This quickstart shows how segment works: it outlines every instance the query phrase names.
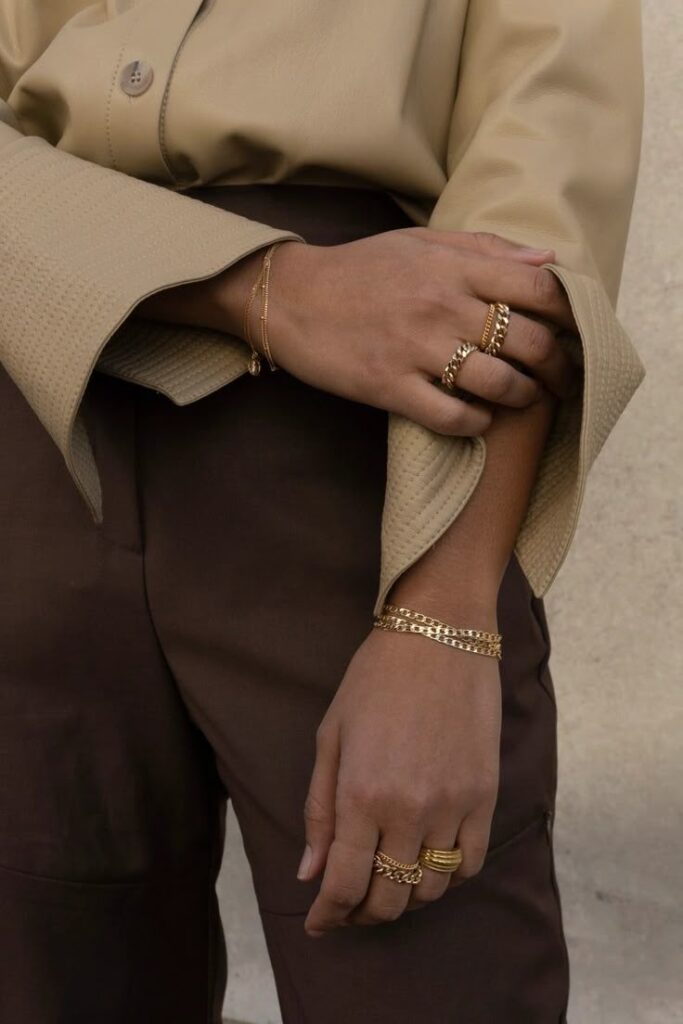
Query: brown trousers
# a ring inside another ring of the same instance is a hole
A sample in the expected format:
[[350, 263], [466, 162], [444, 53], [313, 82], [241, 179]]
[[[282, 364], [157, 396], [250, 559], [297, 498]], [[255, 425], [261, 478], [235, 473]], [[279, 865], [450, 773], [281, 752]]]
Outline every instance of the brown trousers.
[[[315, 731], [354, 651], [368, 631], [377, 586], [386, 450], [386, 413], [314, 390], [281, 371], [244, 378], [184, 409], [153, 393], [97, 374], [86, 397], [90, 429], [103, 479], [105, 521], [95, 527], [51, 442], [8, 377], [0, 373], [0, 1024], [212, 1024], [219, 1021], [226, 969], [214, 884], [221, 859], [226, 798], [230, 798], [242, 827], [285, 1024], [555, 1024], [566, 1019], [568, 967], [552, 853], [552, 819], [556, 787], [556, 707], [548, 667], [549, 639], [543, 610], [513, 558], [500, 591], [499, 621], [505, 640], [500, 790], [487, 861], [481, 873], [426, 907], [383, 926], [344, 928], [318, 941], [307, 938], [301, 924], [320, 882], [299, 883], [295, 876], [304, 843], [302, 810], [313, 762]], [[389, 198], [369, 191], [277, 186], [210, 190], [193, 194], [267, 222], [292, 226], [312, 242], [333, 244], [406, 223]]]

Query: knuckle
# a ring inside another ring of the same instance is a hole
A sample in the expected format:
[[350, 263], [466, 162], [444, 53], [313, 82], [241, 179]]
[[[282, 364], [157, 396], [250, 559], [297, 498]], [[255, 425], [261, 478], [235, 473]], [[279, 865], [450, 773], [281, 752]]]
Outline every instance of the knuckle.
[[490, 358], [481, 364], [486, 395], [494, 401], [499, 401], [507, 396], [512, 386], [514, 375], [512, 367], [500, 360]]
[[445, 812], [455, 814], [461, 803], [461, 790], [458, 783], [449, 779], [445, 779], [440, 783], [436, 782], [430, 790], [428, 801], [431, 808], [436, 814], [441, 815]]
[[355, 887], [337, 882], [327, 885], [323, 884], [321, 887], [321, 894], [328, 903], [335, 908], [341, 910], [348, 910], [354, 908], [361, 900], [364, 894]]
[[330, 819], [330, 815], [327, 809], [313, 792], [309, 792], [306, 797], [304, 805], [304, 817], [307, 822], [319, 824], [327, 824]]
[[485, 774], [481, 774], [467, 781], [463, 781], [459, 788], [455, 801], [457, 805], [463, 808], [477, 808], [490, 806], [495, 802], [497, 795], [497, 782]]
[[425, 816], [430, 809], [433, 802], [432, 794], [423, 794], [418, 791], [406, 791], [391, 796], [389, 806], [393, 810], [399, 820], [408, 824], [418, 824], [422, 822]]
[[505, 241], [498, 235], [492, 232], [478, 231], [473, 234], [475, 242], [480, 248], [486, 251], [495, 248], [499, 248]]
[[551, 346], [548, 340], [540, 336], [528, 336], [527, 341], [529, 352], [529, 358], [531, 362], [535, 367], [539, 367], [548, 362], [551, 354]]
[[557, 286], [556, 279], [550, 270], [540, 269], [535, 272], [534, 279], [534, 290], [536, 298], [541, 305], [546, 306], [556, 298], [557, 292]]
[[553, 348], [553, 342], [549, 331], [531, 320], [526, 330], [526, 341], [533, 359], [537, 363], [546, 362], [550, 356]]
[[366, 782], [358, 780], [348, 782], [341, 787], [338, 797], [338, 802], [341, 813], [348, 812], [368, 811], [378, 803], [378, 796], [375, 788]]
[[387, 785], [375, 786], [359, 783], [351, 787], [347, 787], [343, 799], [347, 808], [363, 812], [372, 819], [388, 820], [403, 825], [421, 823], [424, 816], [433, 801], [431, 795], [423, 795], [417, 791], [413, 792], [395, 788]]
[[374, 391], [385, 392], [390, 385], [392, 369], [389, 356], [383, 345], [369, 345], [364, 354], [363, 365], [358, 384], [361, 389], [366, 387], [370, 382]]
[[458, 871], [459, 878], [471, 878], [476, 876], [483, 868], [486, 850], [480, 852], [469, 849], [467, 855]]
[[367, 915], [368, 919], [374, 923], [380, 923], [394, 921], [400, 917], [404, 909], [403, 905], [398, 905], [394, 903], [382, 902], [374, 905], [368, 908]]
[[397, 232], [407, 237], [417, 238], [421, 240], [430, 238], [430, 229], [420, 225], [410, 225], [410, 226], [398, 229]]
[[493, 419], [493, 413], [481, 406], [476, 408], [468, 406], [463, 403], [463, 409], [458, 414], [450, 429], [442, 432], [453, 435], [467, 437], [479, 436], [487, 430]]
[[441, 898], [445, 890], [445, 885], [444, 887], [434, 888], [429, 888], [419, 894], [417, 901], [422, 905], [426, 905], [435, 902]]
[[469, 860], [477, 874], [480, 871], [484, 863], [488, 847], [486, 840], [483, 837], [479, 842], [472, 843], [468, 854]]
[[424, 261], [423, 265], [428, 272], [415, 282], [410, 300], [412, 309], [421, 317], [430, 317], [442, 310], [445, 302], [445, 289], [441, 281], [445, 280], [444, 267], [445, 259], [440, 247], [435, 245], [434, 249]]
[[431, 418], [429, 425], [431, 429], [438, 433], [446, 435], [459, 435], [464, 433], [466, 424], [464, 411], [461, 402], [453, 402], [453, 409], [449, 409], [447, 405], [440, 406], [434, 409]]
[[[479, 436], [487, 430], [493, 421], [493, 413], [489, 410], [482, 408], [477, 410], [476, 419], [471, 420], [471, 428], [466, 432], [471, 436]], [[465, 433], [464, 428], [462, 433]]]

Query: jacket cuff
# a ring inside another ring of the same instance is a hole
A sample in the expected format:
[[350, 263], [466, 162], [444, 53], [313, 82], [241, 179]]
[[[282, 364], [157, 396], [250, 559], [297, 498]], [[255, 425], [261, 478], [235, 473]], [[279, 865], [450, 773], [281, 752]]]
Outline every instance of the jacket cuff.
[[596, 279], [556, 266], [548, 266], [566, 290], [578, 329], [577, 356], [584, 369], [582, 390], [578, 397], [560, 404], [545, 449], [526, 515], [517, 540], [516, 554], [536, 596], [541, 597], [548, 591], [565, 559], [576, 531], [589, 471], [608, 437], [645, 375], [645, 369], [628, 336], [616, 317], [610, 300], [603, 286]]
[[[560, 404], [544, 451], [526, 515], [517, 538], [515, 553], [536, 597], [544, 595], [556, 576], [568, 552], [577, 524], [589, 471], [607, 437], [646, 373], [635, 349], [617, 319], [604, 287], [591, 277], [550, 265], [568, 294], [578, 328], [576, 357], [584, 366], [583, 390], [576, 399]], [[447, 438], [397, 416], [390, 416], [386, 495], [382, 526], [382, 553], [380, 583], [374, 613], [378, 613], [393, 583], [447, 530], [469, 499], [478, 482], [485, 463], [486, 445], [482, 438]]]
[[[104, 369], [130, 371], [131, 378], [191, 401], [236, 377], [247, 364], [247, 348], [218, 332], [152, 325], [145, 329], [125, 324], [136, 305], [151, 294], [170, 287], [211, 277], [253, 252], [276, 241], [302, 238], [293, 232], [277, 230], [167, 189], [61, 152], [39, 137], [25, 137], [0, 121], [0, 272], [2, 276], [2, 317], [0, 323], [0, 360], [64, 455], [68, 467], [96, 519], [102, 519], [101, 492], [93, 455], [79, 412], [89, 377], [101, 356]], [[116, 334], [111, 359], [102, 354]], [[149, 350], [134, 349], [150, 342]]]

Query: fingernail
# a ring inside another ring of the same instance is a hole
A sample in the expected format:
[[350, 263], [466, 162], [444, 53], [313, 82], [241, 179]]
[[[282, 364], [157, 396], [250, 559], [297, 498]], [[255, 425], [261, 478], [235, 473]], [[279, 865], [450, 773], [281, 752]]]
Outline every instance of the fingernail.
[[312, 849], [307, 843], [297, 872], [297, 878], [300, 880], [305, 880], [308, 874], [308, 872], [312, 859]]

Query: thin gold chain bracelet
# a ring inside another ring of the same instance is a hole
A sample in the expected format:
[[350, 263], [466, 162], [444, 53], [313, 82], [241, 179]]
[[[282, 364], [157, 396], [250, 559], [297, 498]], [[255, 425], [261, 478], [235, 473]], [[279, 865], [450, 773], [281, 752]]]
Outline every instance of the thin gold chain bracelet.
[[458, 628], [435, 618], [414, 610], [385, 603], [379, 615], [375, 616], [373, 622], [374, 626], [388, 631], [407, 632], [425, 636], [430, 639], [450, 647], [498, 659], [502, 658], [502, 636], [496, 633], [468, 628]]
[[[278, 369], [273, 359], [269, 343], [268, 328], [269, 289], [271, 267], [273, 254], [281, 243], [277, 241], [267, 249], [263, 256], [259, 273], [251, 289], [244, 308], [243, 319], [243, 335], [251, 349], [248, 371], [253, 376], [257, 376], [261, 373], [263, 355], [267, 359], [271, 372]], [[251, 331], [250, 319], [252, 310], [257, 294], [260, 296], [261, 310], [259, 317], [259, 331], [261, 347], [260, 352], [254, 344]]]

